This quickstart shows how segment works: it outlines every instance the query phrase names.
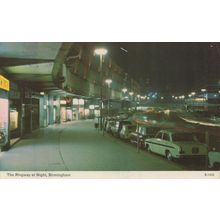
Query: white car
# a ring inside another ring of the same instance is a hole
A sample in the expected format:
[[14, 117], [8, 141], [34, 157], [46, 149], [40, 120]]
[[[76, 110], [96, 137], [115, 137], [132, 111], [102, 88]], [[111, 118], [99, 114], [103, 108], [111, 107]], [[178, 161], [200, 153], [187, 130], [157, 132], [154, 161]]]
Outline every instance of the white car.
[[146, 139], [145, 142], [145, 147], [149, 150], [147, 151], [152, 152], [165, 156], [168, 160], [172, 160], [174, 158], [181, 159], [179, 158], [195, 157], [193, 156], [200, 157], [206, 157], [207, 155], [208, 149], [207, 145], [201, 143], [197, 141], [197, 138], [191, 133], [182, 132], [178, 132], [170, 130], [160, 130], [154, 138]]
[[212, 151], [211, 150], [208, 154], [209, 165], [209, 168], [213, 168], [216, 169], [220, 168], [220, 147], [216, 148], [213, 148]]

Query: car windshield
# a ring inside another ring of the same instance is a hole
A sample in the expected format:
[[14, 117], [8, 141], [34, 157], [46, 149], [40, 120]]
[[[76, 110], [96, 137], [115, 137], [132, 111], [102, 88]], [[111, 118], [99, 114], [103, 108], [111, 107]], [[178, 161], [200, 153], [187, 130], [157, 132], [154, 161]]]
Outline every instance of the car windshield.
[[176, 133], [172, 135], [172, 140], [175, 141], [195, 141], [195, 136], [193, 134], [189, 133]]

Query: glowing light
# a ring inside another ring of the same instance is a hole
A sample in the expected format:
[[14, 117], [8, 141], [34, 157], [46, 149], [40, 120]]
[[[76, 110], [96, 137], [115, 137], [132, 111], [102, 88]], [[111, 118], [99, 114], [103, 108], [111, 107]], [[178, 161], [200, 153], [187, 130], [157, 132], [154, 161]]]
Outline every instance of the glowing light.
[[107, 79], [106, 78], [105, 83], [109, 85], [108, 86], [112, 83], [112, 80], [111, 79]]
[[98, 48], [94, 50], [95, 55], [106, 55], [108, 51], [106, 50], [108, 49], [102, 48]]
[[123, 88], [122, 91], [122, 92], [126, 93], [127, 92], [127, 88]]
[[129, 95], [132, 96], [133, 96], [134, 93], [133, 92], [129, 92]]

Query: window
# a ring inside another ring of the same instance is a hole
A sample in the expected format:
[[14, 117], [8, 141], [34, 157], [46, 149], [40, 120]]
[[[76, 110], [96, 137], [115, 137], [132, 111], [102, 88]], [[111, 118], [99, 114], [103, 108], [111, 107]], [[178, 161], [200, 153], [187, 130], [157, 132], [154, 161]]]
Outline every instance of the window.
[[169, 134], [165, 133], [163, 135], [163, 140], [170, 141], [170, 139]]
[[159, 132], [156, 136], [156, 138], [162, 139], [162, 132]]

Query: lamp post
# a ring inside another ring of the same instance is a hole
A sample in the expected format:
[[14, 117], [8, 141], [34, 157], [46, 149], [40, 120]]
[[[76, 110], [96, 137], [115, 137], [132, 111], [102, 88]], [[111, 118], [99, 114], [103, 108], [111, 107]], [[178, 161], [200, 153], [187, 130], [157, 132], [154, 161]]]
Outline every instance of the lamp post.
[[104, 55], [106, 55], [108, 51], [106, 50], [108, 49], [102, 48], [98, 48], [94, 50], [94, 54], [99, 56], [100, 58], [100, 64], [99, 68], [100, 72], [100, 79], [101, 83], [100, 92], [100, 100], [101, 98], [100, 105], [100, 120], [99, 125], [100, 123], [100, 128], [102, 131], [103, 127], [103, 112], [102, 108], [103, 102], [103, 90], [102, 92], [103, 80], [102, 67], [103, 59]]
[[110, 79], [106, 79], [105, 82], [108, 86], [108, 92], [109, 90], [108, 95], [108, 113], [107, 114], [109, 118], [110, 101], [110, 95], [111, 97], [110, 91], [112, 80]]

